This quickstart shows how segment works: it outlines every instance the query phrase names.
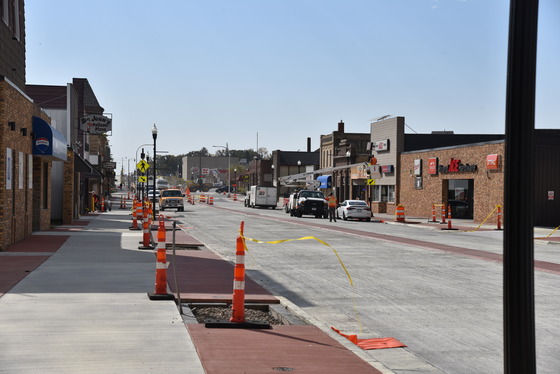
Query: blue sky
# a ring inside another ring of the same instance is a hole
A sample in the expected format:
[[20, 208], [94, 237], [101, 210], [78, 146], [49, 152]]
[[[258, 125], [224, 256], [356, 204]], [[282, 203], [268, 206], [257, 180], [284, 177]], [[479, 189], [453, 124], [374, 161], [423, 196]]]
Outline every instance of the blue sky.
[[[152, 142], [151, 129], [155, 122], [159, 130], [158, 148], [177, 155], [205, 147], [212, 153], [220, 149], [212, 146], [229, 144], [230, 149], [266, 148], [270, 152], [276, 149], [296, 151], [306, 149], [306, 138], [311, 137], [312, 149], [319, 148], [319, 136], [336, 130], [338, 121], [343, 120], [347, 132], [368, 133], [370, 120], [386, 115], [405, 116], [407, 125], [420, 134], [443, 129], [463, 133], [504, 133], [509, 0], [174, 0], [158, 1], [136, 0], [26, 0], [27, 84], [64, 85], [75, 77], [88, 79], [100, 103], [114, 119], [110, 141], [115, 162], [133, 158], [139, 145]], [[540, 0], [536, 123], [537, 128], [559, 128], [560, 94], [560, 0]]]

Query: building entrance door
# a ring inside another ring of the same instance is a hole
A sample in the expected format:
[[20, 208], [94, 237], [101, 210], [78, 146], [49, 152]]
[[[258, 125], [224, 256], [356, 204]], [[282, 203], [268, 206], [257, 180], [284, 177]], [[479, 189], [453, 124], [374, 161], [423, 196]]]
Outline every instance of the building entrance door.
[[448, 204], [451, 208], [452, 218], [463, 219], [473, 219], [474, 187], [474, 179], [454, 179], [452, 180], [448, 180], [447, 197]]

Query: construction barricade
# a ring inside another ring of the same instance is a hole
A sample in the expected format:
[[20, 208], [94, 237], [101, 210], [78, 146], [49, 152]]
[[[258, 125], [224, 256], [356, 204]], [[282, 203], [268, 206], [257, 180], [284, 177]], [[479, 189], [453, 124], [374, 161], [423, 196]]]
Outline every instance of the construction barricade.
[[399, 204], [396, 208], [396, 221], [399, 222], [405, 222], [405, 213], [404, 206], [403, 206]]

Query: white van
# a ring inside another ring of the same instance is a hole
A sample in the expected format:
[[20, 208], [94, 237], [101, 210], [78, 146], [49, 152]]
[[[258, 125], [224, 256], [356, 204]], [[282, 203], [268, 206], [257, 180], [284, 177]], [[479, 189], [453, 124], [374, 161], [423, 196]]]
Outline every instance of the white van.
[[248, 195], [249, 201], [248, 206], [252, 208], [259, 207], [269, 207], [276, 210], [277, 204], [277, 191], [275, 187], [251, 186], [250, 191]]

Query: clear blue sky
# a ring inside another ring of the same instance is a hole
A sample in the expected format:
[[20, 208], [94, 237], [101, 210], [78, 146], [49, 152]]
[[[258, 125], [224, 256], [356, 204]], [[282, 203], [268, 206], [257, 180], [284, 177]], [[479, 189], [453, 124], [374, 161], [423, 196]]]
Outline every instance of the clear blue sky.
[[[219, 149], [212, 146], [229, 144], [231, 150], [264, 147], [270, 152], [276, 149], [305, 151], [307, 137], [312, 138], [312, 149], [319, 148], [319, 135], [331, 133], [342, 119], [348, 132], [368, 133], [370, 120], [384, 115], [405, 116], [407, 125], [420, 134], [443, 129], [463, 133], [504, 133], [509, 0], [170, 0], [162, 1], [132, 0], [26, 0], [27, 84], [64, 85], [75, 77], [88, 79], [100, 103], [114, 118], [111, 145], [114, 159], [120, 164], [123, 158], [134, 158], [139, 145], [152, 142], [151, 129], [155, 122], [159, 130], [158, 148], [176, 155], [206, 147], [213, 153]], [[540, 0], [536, 128], [560, 128], [560, 0]]]

